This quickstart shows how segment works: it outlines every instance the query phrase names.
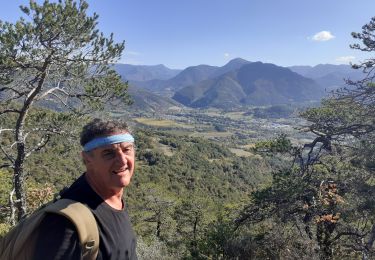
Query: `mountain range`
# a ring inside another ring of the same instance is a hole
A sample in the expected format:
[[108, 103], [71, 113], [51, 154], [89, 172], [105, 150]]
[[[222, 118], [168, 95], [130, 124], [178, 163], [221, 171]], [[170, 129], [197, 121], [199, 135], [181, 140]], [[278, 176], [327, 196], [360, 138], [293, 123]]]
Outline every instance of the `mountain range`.
[[213, 107], [222, 108], [232, 108], [249, 105], [256, 106], [270, 105], [301, 102], [313, 100], [318, 100], [324, 93], [320, 86], [311, 79], [306, 78], [294, 72], [289, 69], [270, 64], [259, 62], [254, 62], [242, 66], [238, 69], [230, 71], [208, 80], [202, 81], [194, 85], [185, 87], [174, 94], [173, 99], [187, 106], [203, 108]]
[[173, 77], [182, 71], [175, 69], [170, 69], [165, 66], [161, 64], [148, 66], [149, 65], [141, 65], [119, 64], [114, 64], [114, 68], [120, 76], [121, 75], [123, 80], [140, 81], [147, 81], [156, 79], [165, 80]]
[[364, 77], [363, 72], [353, 69], [348, 65], [321, 64], [316, 66], [301, 66], [283, 67], [268, 63], [252, 62], [239, 58], [230, 61], [222, 67], [206, 65], [191, 66], [183, 70], [170, 69], [163, 65], [148, 66], [142, 65], [116, 64], [114, 67], [124, 80], [128, 81], [130, 86], [129, 91], [134, 100], [133, 108], [155, 111], [171, 107], [184, 106], [199, 108], [207, 108], [212, 107], [229, 109], [244, 106], [260, 106], [306, 102], [319, 100], [329, 91], [346, 85], [344, 79], [358, 80]]
[[342, 64], [340, 65], [324, 64], [320, 64], [313, 67], [311, 66], [294, 66], [288, 67], [293, 71], [305, 77], [310, 78], [314, 80], [320, 85], [326, 89], [326, 91], [330, 91], [345, 86], [345, 80], [351, 79], [349, 80], [356, 81], [362, 79], [365, 77], [364, 73], [360, 70], [353, 69], [351, 66]]

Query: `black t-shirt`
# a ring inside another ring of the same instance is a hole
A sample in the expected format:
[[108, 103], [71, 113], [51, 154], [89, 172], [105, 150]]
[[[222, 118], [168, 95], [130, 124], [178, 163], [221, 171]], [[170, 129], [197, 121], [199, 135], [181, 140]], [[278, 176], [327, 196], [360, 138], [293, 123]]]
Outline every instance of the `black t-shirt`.
[[[116, 210], [103, 201], [101, 197], [94, 192], [87, 182], [83, 175], [76, 180], [68, 190], [63, 193], [62, 198], [68, 198], [88, 205], [91, 209], [96, 219], [98, 225], [100, 238], [99, 245], [99, 251], [97, 259], [115, 259], [122, 260], [131, 259], [129, 260], [137, 259], [136, 252], [136, 239], [126, 210]], [[49, 214], [43, 220], [41, 224], [33, 259], [81, 259], [81, 251], [76, 230], [74, 226], [69, 220], [62, 216], [54, 214]]]

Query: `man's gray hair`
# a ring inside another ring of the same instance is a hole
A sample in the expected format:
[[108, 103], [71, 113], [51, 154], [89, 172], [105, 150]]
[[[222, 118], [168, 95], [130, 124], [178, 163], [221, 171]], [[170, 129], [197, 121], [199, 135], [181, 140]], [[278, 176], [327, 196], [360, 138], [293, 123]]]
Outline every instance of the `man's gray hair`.
[[110, 135], [114, 133], [125, 132], [130, 132], [127, 123], [123, 121], [117, 120], [105, 120], [97, 118], [96, 118], [84, 126], [80, 136], [80, 144], [83, 146], [90, 141], [97, 137], [105, 136]]

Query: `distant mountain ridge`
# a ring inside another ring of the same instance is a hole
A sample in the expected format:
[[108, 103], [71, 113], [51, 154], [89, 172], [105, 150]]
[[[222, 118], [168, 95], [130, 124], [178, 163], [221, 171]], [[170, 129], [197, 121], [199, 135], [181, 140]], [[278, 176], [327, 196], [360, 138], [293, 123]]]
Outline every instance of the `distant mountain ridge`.
[[[194, 107], [205, 108], [211, 107], [228, 108], [251, 105], [256, 106], [282, 104], [297, 102], [317, 101], [329, 91], [345, 85], [345, 78], [356, 80], [365, 77], [360, 71], [351, 69], [350, 65], [342, 65], [322, 64], [315, 66], [294, 66], [286, 68], [272, 64], [259, 62], [251, 62], [237, 57], [221, 67], [208, 65], [191, 66], [183, 70], [173, 70], [161, 65], [149, 66], [120, 64], [116, 64], [115, 68], [120, 74], [124, 80], [128, 80], [131, 87], [131, 94], [136, 97], [135, 104], [138, 108], [145, 106], [152, 110], [173, 106], [177, 104]], [[154, 103], [151, 107], [145, 104]]]
[[182, 71], [181, 70], [171, 69], [167, 68], [166, 66], [161, 64], [157, 65], [141, 65], [119, 64], [115, 64], [114, 66], [115, 70], [119, 73], [124, 81], [128, 80], [133, 81], [146, 81], [158, 79], [165, 80], [173, 77]]
[[294, 66], [288, 67], [293, 71], [303, 76], [310, 78], [314, 80], [324, 88], [329, 91], [342, 87], [346, 86], [345, 80], [349, 79], [355, 81], [359, 80], [365, 77], [365, 76], [361, 70], [353, 69], [350, 65], [346, 65], [340, 64], [342, 65], [324, 64], [319, 64], [315, 66]]
[[288, 68], [297, 73], [306, 77], [313, 78], [318, 78], [334, 73], [345, 75], [356, 75], [358, 72], [358, 70], [352, 69], [350, 65], [346, 65], [342, 64], [338, 65], [328, 64], [319, 64], [315, 66], [292, 66], [288, 67]]
[[175, 76], [167, 80], [163, 80], [159, 79], [147, 81], [139, 82], [141, 81], [131, 81], [132, 85], [140, 87], [161, 95], [173, 96], [175, 92], [184, 87], [187, 86], [193, 85], [201, 81], [212, 78], [238, 68], [250, 62], [240, 58], [237, 58], [232, 60], [225, 65], [221, 67], [206, 65], [202, 65], [192, 66], [185, 69]]
[[277, 66], [273, 64], [258, 62], [252, 62], [244, 65], [238, 69], [229, 72], [212, 79], [202, 81], [197, 84], [183, 88], [175, 93], [173, 99], [187, 106], [203, 108], [211, 107], [224, 108], [230, 108], [249, 105], [256, 106], [281, 104], [307, 101], [320, 99], [325, 94], [320, 86], [311, 79], [306, 78], [286, 68]]

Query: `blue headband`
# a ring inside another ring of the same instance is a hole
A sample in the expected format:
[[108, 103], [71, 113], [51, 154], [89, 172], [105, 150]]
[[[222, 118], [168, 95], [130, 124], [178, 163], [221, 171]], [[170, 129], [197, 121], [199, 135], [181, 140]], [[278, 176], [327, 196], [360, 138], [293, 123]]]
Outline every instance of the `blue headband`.
[[109, 136], [99, 137], [92, 140], [87, 143], [83, 146], [83, 151], [87, 152], [99, 147], [111, 144], [119, 143], [124, 142], [134, 143], [134, 139], [132, 135], [128, 133], [125, 134], [111, 135]]

